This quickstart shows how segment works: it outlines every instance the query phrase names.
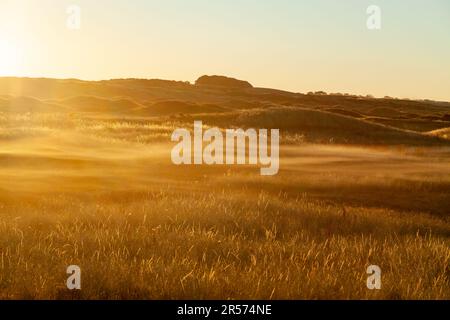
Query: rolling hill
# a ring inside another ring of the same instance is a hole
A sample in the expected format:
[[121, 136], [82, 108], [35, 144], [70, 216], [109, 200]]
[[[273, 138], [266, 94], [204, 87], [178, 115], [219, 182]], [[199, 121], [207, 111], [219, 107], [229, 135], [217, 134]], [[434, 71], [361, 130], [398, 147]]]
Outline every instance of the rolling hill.
[[431, 131], [450, 127], [450, 103], [429, 101], [416, 101], [387, 98], [379, 99], [339, 94], [303, 94], [265, 88], [257, 88], [245, 81], [219, 76], [202, 76], [194, 84], [178, 81], [135, 79], [121, 79], [94, 81], [22, 78], [0, 78], [0, 113], [9, 114], [33, 113], [66, 113], [100, 117], [116, 117], [156, 121], [170, 117], [176, 117], [177, 121], [190, 122], [198, 118], [222, 128], [240, 126], [245, 127], [278, 128], [288, 132], [302, 135], [309, 141], [316, 142], [362, 144], [404, 144], [423, 145], [448, 144], [448, 140], [440, 134], [426, 134]]

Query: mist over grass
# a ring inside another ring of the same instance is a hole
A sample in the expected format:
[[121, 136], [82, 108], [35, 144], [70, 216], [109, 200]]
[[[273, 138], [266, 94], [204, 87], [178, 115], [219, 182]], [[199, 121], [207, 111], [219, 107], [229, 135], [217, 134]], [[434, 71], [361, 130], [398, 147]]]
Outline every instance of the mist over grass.
[[[38, 80], [21, 81], [21, 92], [9, 92], [0, 79], [0, 207], [0, 299], [432, 299], [450, 299], [450, 161], [450, 143], [447, 139], [449, 109], [445, 103], [404, 101], [336, 96], [311, 96], [254, 88], [237, 88], [198, 87], [184, 83], [135, 80], [118, 80], [95, 83], [76, 81]], [[277, 128], [281, 131], [280, 173], [272, 177], [261, 177], [257, 166], [174, 166], [170, 158], [170, 135], [177, 127], [192, 128], [193, 120], [202, 120], [206, 126], [223, 129], [240, 127]], [[74, 264], [80, 266], [82, 273], [82, 291], [71, 292], [66, 287], [66, 267]], [[382, 269], [382, 289], [373, 291], [366, 288], [367, 267], [374, 264]]]

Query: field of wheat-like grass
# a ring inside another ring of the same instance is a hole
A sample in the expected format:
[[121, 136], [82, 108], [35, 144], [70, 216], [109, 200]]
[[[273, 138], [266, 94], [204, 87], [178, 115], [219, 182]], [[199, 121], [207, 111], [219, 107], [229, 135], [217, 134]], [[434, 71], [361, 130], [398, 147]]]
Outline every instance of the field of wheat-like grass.
[[[450, 223], [448, 216], [450, 205], [450, 151], [444, 147], [395, 147], [307, 144], [295, 135], [282, 136], [280, 171], [276, 177], [261, 177], [258, 168], [250, 166], [174, 166], [170, 160], [170, 133], [181, 124], [174, 121], [90, 118], [69, 114], [3, 115], [0, 119], [0, 291], [0, 299], [370, 299], [450, 299]], [[66, 267], [77, 264], [82, 269], [82, 291], [69, 291], [66, 287]], [[382, 271], [382, 286], [380, 290], [369, 290], [366, 285], [368, 265], [379, 265]]]

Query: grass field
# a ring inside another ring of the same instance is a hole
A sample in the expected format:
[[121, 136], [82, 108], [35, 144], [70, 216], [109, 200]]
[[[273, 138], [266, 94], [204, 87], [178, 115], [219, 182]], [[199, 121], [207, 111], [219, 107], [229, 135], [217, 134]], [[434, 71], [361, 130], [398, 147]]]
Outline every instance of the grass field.
[[[328, 299], [450, 299], [450, 224], [448, 218], [450, 179], [450, 149], [441, 147], [371, 147], [293, 142], [281, 148], [280, 173], [273, 177], [261, 177], [257, 167], [221, 166], [176, 167], [170, 161], [170, 145], [167, 140], [176, 124], [147, 121], [103, 120], [73, 116], [43, 115], [10, 115], [2, 119], [2, 150], [0, 156], [0, 298], [55, 299], [182, 299]], [[82, 272], [82, 290], [73, 292], [65, 288], [66, 269], [71, 264], [80, 265]], [[372, 263], [382, 268], [382, 289], [373, 291], [366, 288], [366, 269]]]
[[[0, 299], [424, 299], [450, 299], [450, 144], [448, 137], [450, 103], [363, 98], [353, 96], [305, 95], [260, 88], [233, 89], [190, 85], [185, 83], [136, 79], [89, 82], [70, 80], [0, 78]], [[281, 135], [280, 172], [274, 176], [261, 176], [257, 166], [174, 166], [170, 158], [170, 136], [175, 128], [192, 127], [194, 119], [219, 128], [279, 128]], [[78, 265], [81, 269], [82, 290], [69, 291], [66, 286], [68, 265]], [[378, 265], [382, 271], [381, 290], [369, 290], [366, 285], [369, 265]]]

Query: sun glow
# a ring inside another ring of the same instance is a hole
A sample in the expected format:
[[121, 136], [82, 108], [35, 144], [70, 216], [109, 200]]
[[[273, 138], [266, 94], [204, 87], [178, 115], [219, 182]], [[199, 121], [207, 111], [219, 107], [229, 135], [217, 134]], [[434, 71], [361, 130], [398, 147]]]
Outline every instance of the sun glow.
[[14, 45], [7, 41], [0, 38], [0, 76], [8, 76], [17, 75], [19, 66], [19, 50]]

